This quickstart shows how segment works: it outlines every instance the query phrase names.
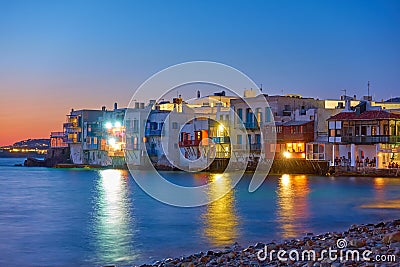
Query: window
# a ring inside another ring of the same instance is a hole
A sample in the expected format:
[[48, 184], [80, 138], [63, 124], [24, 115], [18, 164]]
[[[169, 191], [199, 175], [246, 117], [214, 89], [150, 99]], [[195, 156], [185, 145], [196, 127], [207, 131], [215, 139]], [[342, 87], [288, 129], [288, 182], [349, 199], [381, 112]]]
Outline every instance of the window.
[[243, 111], [241, 108], [237, 110], [238, 112], [237, 111], [238, 117], [241, 119], [239, 120], [243, 120]]
[[276, 144], [270, 144], [270, 152], [277, 152], [276, 149], [277, 148]]
[[335, 129], [330, 129], [329, 132], [329, 136], [331, 137], [335, 137]]
[[178, 123], [177, 122], [173, 122], [172, 125], [172, 129], [178, 129]]
[[287, 143], [286, 146], [286, 150], [289, 152], [297, 153], [301, 152], [300, 153], [304, 152], [305, 148], [305, 147], [304, 143]]
[[325, 160], [325, 145], [323, 144], [307, 144], [306, 156], [307, 160]]
[[336, 131], [335, 136], [340, 137], [341, 135], [341, 129], [336, 129]]
[[383, 135], [389, 135], [389, 127], [386, 123], [386, 125], [383, 125]]
[[265, 110], [265, 122], [271, 122], [271, 109], [270, 107], [266, 107]]
[[306, 111], [305, 106], [301, 106], [300, 115], [306, 115]]
[[371, 134], [372, 136], [376, 135], [376, 126], [372, 126], [371, 129]]
[[237, 144], [242, 144], [242, 135], [237, 135]]
[[362, 136], [366, 136], [367, 134], [367, 127], [365, 126], [361, 126], [361, 134]]
[[257, 108], [256, 111], [256, 115], [255, 113], [256, 118], [256, 122], [260, 125], [263, 121], [261, 108]]
[[255, 136], [255, 140], [256, 144], [260, 144], [261, 142], [261, 135], [260, 134], [256, 134]]

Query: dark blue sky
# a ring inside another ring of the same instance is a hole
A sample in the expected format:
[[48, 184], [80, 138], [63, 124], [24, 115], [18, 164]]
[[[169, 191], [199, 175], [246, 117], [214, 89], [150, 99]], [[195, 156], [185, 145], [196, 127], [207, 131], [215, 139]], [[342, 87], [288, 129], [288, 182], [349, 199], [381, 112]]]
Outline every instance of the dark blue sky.
[[[2, 95], [2, 108], [17, 98], [47, 103], [47, 110], [59, 117], [71, 108], [111, 106], [114, 101], [126, 106], [134, 89], [155, 72], [174, 64], [195, 60], [209, 60], [228, 64], [244, 72], [258, 84], [262, 83], [267, 94], [293, 93], [322, 98], [335, 98], [341, 94], [341, 89], [346, 88], [350, 94], [366, 94], [367, 80], [371, 81], [371, 92], [378, 100], [399, 94], [400, 60], [400, 1], [190, 1], [0, 1], [0, 87]], [[37, 104], [26, 104], [23, 113], [44, 107]]]

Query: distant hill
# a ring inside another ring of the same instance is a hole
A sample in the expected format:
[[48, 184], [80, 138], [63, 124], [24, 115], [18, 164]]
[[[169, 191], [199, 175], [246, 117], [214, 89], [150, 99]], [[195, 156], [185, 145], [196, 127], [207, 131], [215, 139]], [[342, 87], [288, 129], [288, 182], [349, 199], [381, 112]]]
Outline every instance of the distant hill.
[[23, 140], [15, 143], [11, 145], [0, 147], [0, 158], [9, 157], [43, 157], [47, 152], [50, 146], [50, 139], [26, 139], [28, 140]]
[[48, 149], [50, 145], [50, 139], [26, 139], [28, 140], [23, 140], [15, 143], [10, 147], [17, 148], [28, 148], [33, 149], [37, 148], [40, 149]]
[[394, 97], [396, 98], [392, 98], [385, 101], [386, 102], [400, 102], [400, 97]]

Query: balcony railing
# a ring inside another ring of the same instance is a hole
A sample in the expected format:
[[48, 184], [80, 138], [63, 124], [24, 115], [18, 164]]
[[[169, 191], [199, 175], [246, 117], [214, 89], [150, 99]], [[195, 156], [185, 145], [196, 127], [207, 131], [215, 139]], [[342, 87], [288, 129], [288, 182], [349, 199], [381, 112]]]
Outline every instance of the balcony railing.
[[261, 144], [259, 143], [253, 143], [255, 144], [250, 144], [250, 152], [260, 152], [261, 150]]
[[261, 150], [262, 144], [260, 143], [255, 143], [253, 144], [248, 145], [242, 144], [234, 144], [232, 145], [232, 149], [235, 151], [240, 151], [240, 150], [244, 151], [248, 148], [249, 152], [255, 153], [254, 152], [258, 153], [262, 151]]
[[67, 138], [66, 142], [67, 140], [67, 143], [79, 143], [81, 142], [77, 139], [79, 138]]
[[228, 136], [224, 136], [222, 137], [212, 137], [212, 141], [215, 143], [220, 144], [226, 143], [230, 143], [230, 137]]
[[396, 135], [391, 136], [387, 135], [377, 135], [373, 136], [342, 136], [341, 138], [341, 142], [344, 143], [364, 144], [384, 143], [392, 143], [390, 144], [396, 143], [400, 143], [400, 136], [394, 136]]
[[180, 147], [197, 146], [199, 146], [199, 145], [201, 141], [202, 140], [183, 140], [185, 141], [180, 141], [179, 144]]
[[98, 144], [90, 144], [84, 143], [83, 148], [85, 150], [97, 150], [98, 148]]
[[141, 149], [141, 145], [138, 143], [134, 144], [126, 144], [126, 149], [129, 150], [139, 150]]
[[215, 158], [220, 159], [225, 158], [229, 158], [231, 157], [231, 153], [229, 152], [217, 152], [216, 151]]
[[65, 137], [67, 135], [63, 132], [51, 132], [51, 138], [61, 137]]
[[67, 134], [68, 133], [76, 133], [81, 132], [81, 128], [79, 127], [67, 127], [65, 129]]
[[148, 136], [161, 136], [163, 134], [161, 129], [154, 130], [152, 129], [146, 129], [145, 131], [145, 135]]
[[259, 129], [259, 124], [256, 122], [246, 122], [245, 124], [245, 128], [248, 129]]

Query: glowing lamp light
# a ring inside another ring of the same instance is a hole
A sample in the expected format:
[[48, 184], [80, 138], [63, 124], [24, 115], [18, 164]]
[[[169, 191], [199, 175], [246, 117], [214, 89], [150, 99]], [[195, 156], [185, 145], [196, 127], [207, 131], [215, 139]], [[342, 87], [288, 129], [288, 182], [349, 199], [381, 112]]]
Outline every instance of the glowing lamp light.
[[115, 138], [110, 138], [109, 137], [108, 142], [111, 146], [113, 146], [117, 143], [116, 142]]
[[116, 128], [120, 128], [121, 126], [121, 124], [118, 120], [116, 123], [115, 121], [115, 126]]
[[221, 124], [219, 124], [219, 131], [222, 132], [224, 131], [224, 126]]
[[106, 129], [111, 129], [112, 127], [112, 126], [111, 122], [107, 122], [105, 125]]
[[301, 154], [302, 158], [305, 158], [305, 153], [303, 153]]
[[291, 157], [291, 153], [286, 151], [283, 153], [283, 156], [286, 158], [290, 158]]

